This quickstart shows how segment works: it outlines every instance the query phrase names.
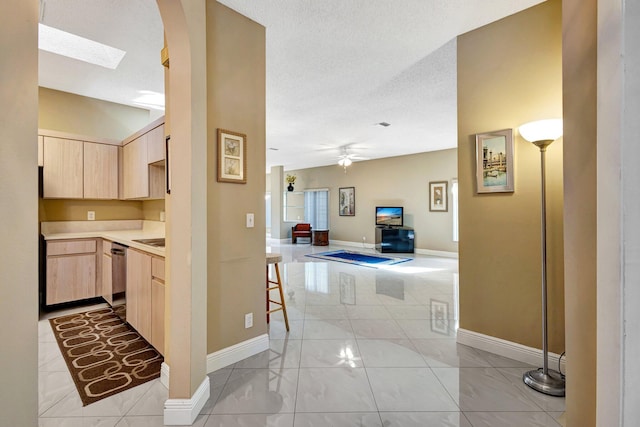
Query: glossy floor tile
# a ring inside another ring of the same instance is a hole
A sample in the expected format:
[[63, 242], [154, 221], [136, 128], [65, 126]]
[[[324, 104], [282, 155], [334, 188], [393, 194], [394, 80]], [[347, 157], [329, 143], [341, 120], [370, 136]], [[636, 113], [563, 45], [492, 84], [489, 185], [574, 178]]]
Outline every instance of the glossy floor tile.
[[[317, 247], [306, 244], [292, 245], [269, 241], [270, 250], [282, 254], [281, 272], [291, 331], [286, 331], [282, 312], [273, 313], [269, 325], [270, 349], [209, 374], [210, 397], [194, 425], [201, 427], [301, 427], [332, 426], [403, 427], [432, 426], [443, 427], [560, 426], [566, 400], [537, 393], [522, 383], [521, 374], [534, 366], [456, 343], [458, 316], [457, 300], [457, 260], [418, 255], [405, 255], [412, 261], [379, 269], [358, 266], [306, 257], [307, 253], [347, 248], [337, 246]], [[48, 318], [76, 311], [85, 311], [95, 307], [72, 308], [43, 314], [39, 323], [39, 427], [151, 427], [163, 425], [163, 409], [169, 392], [157, 379], [90, 405], [83, 407], [51, 331]], [[365, 253], [375, 251], [357, 248]]]

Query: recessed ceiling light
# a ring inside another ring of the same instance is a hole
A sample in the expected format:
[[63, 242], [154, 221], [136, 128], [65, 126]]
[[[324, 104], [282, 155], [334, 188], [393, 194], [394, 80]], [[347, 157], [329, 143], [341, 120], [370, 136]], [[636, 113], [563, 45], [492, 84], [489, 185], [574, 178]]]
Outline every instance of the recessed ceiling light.
[[381, 123], [376, 123], [381, 126], [386, 127], [390, 126], [390, 123], [386, 122], [379, 122]]
[[88, 39], [39, 23], [39, 49], [107, 68], [112, 69], [116, 69], [126, 53], [125, 51]]

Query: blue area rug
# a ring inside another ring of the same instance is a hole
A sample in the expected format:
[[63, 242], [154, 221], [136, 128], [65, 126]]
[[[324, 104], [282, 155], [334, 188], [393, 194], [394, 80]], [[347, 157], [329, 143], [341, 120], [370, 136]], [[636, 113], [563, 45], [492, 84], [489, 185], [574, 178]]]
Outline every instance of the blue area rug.
[[392, 265], [410, 261], [410, 258], [393, 257], [384, 255], [380, 255], [342, 250], [309, 254], [305, 256], [316, 258], [353, 264], [369, 267], [374, 267]]

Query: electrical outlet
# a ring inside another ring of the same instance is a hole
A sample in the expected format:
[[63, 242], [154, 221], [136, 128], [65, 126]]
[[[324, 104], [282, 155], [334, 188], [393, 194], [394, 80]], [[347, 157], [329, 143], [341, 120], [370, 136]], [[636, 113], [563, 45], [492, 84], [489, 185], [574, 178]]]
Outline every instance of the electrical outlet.
[[95, 211], [88, 211], [87, 214], [87, 219], [90, 221], [94, 221], [95, 219]]
[[249, 313], [245, 314], [245, 328], [251, 328], [253, 325], [253, 313]]
[[254, 214], [252, 213], [247, 213], [246, 216], [246, 228], [253, 228], [254, 226]]
[[366, 236], [363, 236], [362, 239], [363, 243], [366, 242]]

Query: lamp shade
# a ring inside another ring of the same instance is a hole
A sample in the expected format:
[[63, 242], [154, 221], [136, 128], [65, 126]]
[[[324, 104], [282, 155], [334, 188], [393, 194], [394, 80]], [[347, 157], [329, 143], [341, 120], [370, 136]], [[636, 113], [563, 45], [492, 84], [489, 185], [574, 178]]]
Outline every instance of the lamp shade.
[[563, 134], [563, 123], [562, 119], [548, 119], [546, 120], [542, 120], [530, 122], [522, 125], [519, 128], [520, 135], [526, 140], [530, 142], [543, 141], [543, 140], [552, 141], [560, 138]]

